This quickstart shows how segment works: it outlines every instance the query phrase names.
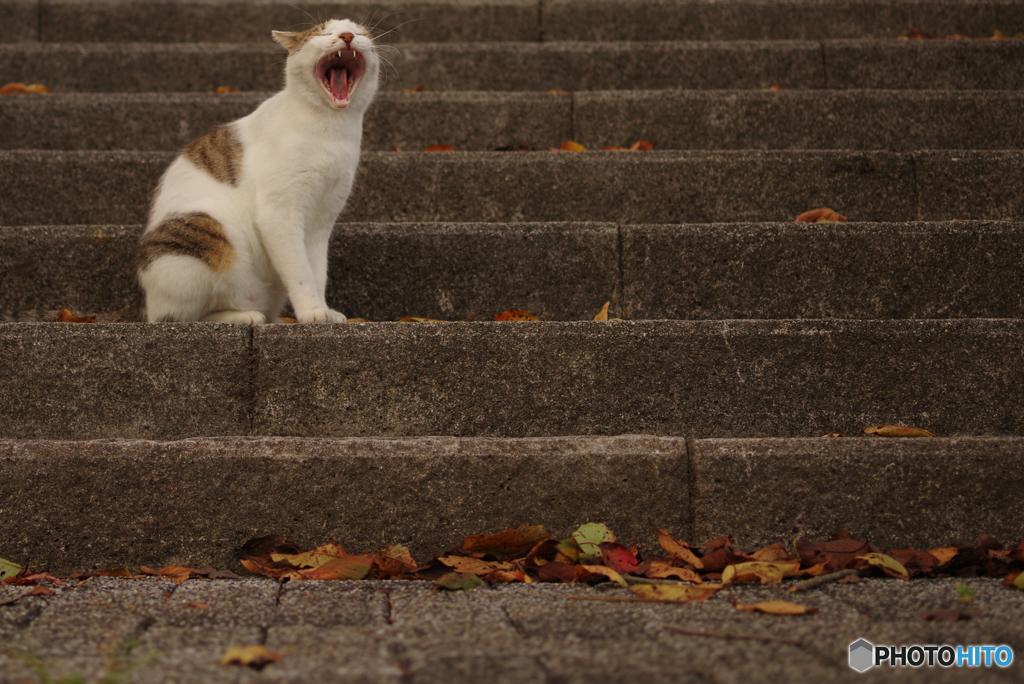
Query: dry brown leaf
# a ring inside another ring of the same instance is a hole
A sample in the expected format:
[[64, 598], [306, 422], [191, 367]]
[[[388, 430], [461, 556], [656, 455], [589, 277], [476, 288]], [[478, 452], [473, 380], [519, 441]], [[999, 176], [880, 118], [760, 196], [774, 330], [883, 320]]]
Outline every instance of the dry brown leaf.
[[41, 84], [32, 84], [28, 85], [18, 82], [13, 82], [0, 87], [0, 94], [47, 94], [52, 92], [49, 88]]
[[573, 141], [567, 141], [562, 143], [560, 147], [560, 151], [582, 152], [587, 151], [587, 148]]
[[55, 322], [74, 323], [95, 323], [97, 319], [95, 316], [87, 317], [78, 317], [70, 309], [61, 309], [58, 313]]
[[864, 434], [874, 434], [883, 437], [936, 437], [934, 434], [922, 429], [908, 426], [892, 425], [874, 426], [866, 428], [861, 432]]
[[600, 148], [600, 151], [628, 151], [627, 148], [616, 146], [605, 146]]
[[659, 545], [668, 553], [673, 556], [700, 569], [704, 567], [702, 561], [690, 550], [692, 547], [673, 538], [671, 534], [666, 530], [658, 529], [658, 536]]
[[653, 579], [666, 579], [674, 577], [682, 581], [691, 582], [695, 584], [700, 584], [703, 582], [701, 577], [695, 572], [687, 568], [683, 568], [672, 566], [667, 563], [655, 561], [651, 563], [650, 568], [644, 573], [646, 577]]
[[751, 556], [758, 561], [769, 562], [773, 562], [791, 560], [791, 556], [785, 546], [781, 541], [754, 552]]
[[[869, 553], [857, 557], [854, 561], [863, 561], [867, 564], [881, 569], [887, 574], [896, 578], [906, 580], [910, 579], [909, 574], [905, 566], [889, 555], [880, 553]], [[852, 563], [852, 567], [863, 566], [861, 563]]]
[[54, 595], [56, 592], [52, 589], [47, 587], [41, 586], [35, 586], [31, 591], [26, 594], [26, 596], [35, 596], [39, 595], [50, 596]]
[[347, 321], [349, 323], [365, 323], [372, 322], [368, 319], [356, 317], [354, 318], [348, 318]]
[[645, 601], [666, 602], [701, 602], [707, 600], [718, 590], [723, 588], [721, 584], [711, 585], [701, 585], [697, 586], [685, 584], [675, 585], [658, 585], [642, 584], [629, 586], [629, 590]]
[[425, 152], [451, 152], [455, 151], [455, 147], [450, 144], [436, 144], [430, 146], [426, 148]]
[[424, 92], [425, 88], [421, 84], [420, 86], [413, 88], [408, 89], [404, 89], [400, 92], [411, 93], [420, 92]]
[[602, 321], [600, 322], [608, 321], [608, 310], [611, 302], [606, 302], [603, 306], [600, 312], [594, 317], [594, 321]]
[[476, 558], [460, 556], [445, 556], [437, 558], [437, 560], [461, 574], [472, 574], [480, 576], [486, 576], [493, 572], [501, 570], [508, 571], [515, 569], [515, 564], [481, 560]]
[[958, 550], [953, 547], [939, 547], [928, 551], [937, 561], [939, 566], [945, 565], [955, 558], [958, 554]]
[[758, 581], [764, 585], [780, 584], [784, 577], [799, 574], [800, 561], [793, 561], [777, 563], [757, 561], [727, 565], [722, 574], [721, 583], [727, 585], [736, 582], [751, 582]]
[[[411, 323], [432, 322], [452, 322], [446, 320], [425, 318], [417, 317], [404, 317], [399, 320], [399, 322]], [[353, 319], [349, 319], [350, 321]]]
[[654, 144], [648, 141], [644, 141], [640, 140], [642, 141], [638, 141], [628, 148], [630, 152], [631, 151], [650, 151], [654, 149]]
[[191, 602], [184, 604], [186, 607], [201, 610], [206, 610], [210, 609], [210, 605], [206, 603], [196, 602]]
[[786, 88], [785, 87], [784, 85], [773, 85], [768, 88], [769, 91], [782, 91]]
[[241, 92], [239, 88], [235, 87], [227, 86], [219, 86], [214, 94], [220, 95], [227, 94], [232, 94]]
[[781, 600], [773, 600], [771, 601], [764, 601], [751, 604], [735, 603], [735, 607], [739, 610], [747, 612], [758, 612], [775, 615], [800, 615], [817, 613], [819, 609], [811, 608], [793, 602]]
[[829, 433], [825, 435], [822, 436], [825, 438], [834, 438], [845, 437], [847, 433], [838, 433], [832, 432], [834, 433]]
[[602, 565], [589, 565], [581, 564], [575, 566], [575, 576], [577, 581], [592, 575], [598, 575], [606, 577], [623, 587], [628, 587], [627, 583], [621, 575], [613, 569]]
[[272, 651], [261, 645], [252, 645], [241, 647], [232, 647], [227, 650], [221, 660], [221, 665], [238, 665], [251, 667], [260, 670], [268, 664], [281, 661], [285, 656], [283, 654]]
[[795, 222], [819, 223], [824, 222], [848, 222], [847, 217], [840, 214], [831, 209], [826, 207], [813, 210], [802, 213], [795, 220]]

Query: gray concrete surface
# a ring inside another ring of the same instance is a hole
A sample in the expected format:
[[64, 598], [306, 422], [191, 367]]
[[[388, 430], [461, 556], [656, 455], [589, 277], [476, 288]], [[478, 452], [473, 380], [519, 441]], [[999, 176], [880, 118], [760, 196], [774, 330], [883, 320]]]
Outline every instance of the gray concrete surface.
[[[522, 143], [541, 151], [572, 139], [593, 150], [612, 145], [626, 147], [639, 140], [653, 141], [657, 150], [690, 149], [719, 150], [771, 149], [862, 150], [1020, 149], [1024, 143], [1024, 95], [1011, 91], [673, 91], [581, 91], [573, 94], [427, 91], [414, 93], [386, 92], [380, 95], [364, 123], [363, 149], [375, 151], [421, 151], [437, 143], [454, 145], [457, 150], [489, 151], [504, 147], [518, 148]], [[219, 96], [202, 93], [70, 93], [0, 99], [0, 149], [103, 150], [179, 150], [193, 139], [252, 111], [269, 93], [255, 92]]]
[[[505, 585], [462, 593], [430, 593], [430, 583], [385, 581], [276, 583], [268, 579], [190, 580], [177, 587], [168, 581], [93, 579], [79, 587], [59, 589], [53, 597], [30, 597], [0, 608], [0, 628], [11, 635], [0, 655], [0, 676], [13, 684], [39, 681], [23, 662], [35, 656], [51, 677], [79, 675], [97, 679], [108, 672], [123, 673], [125, 682], [213, 682], [478, 682], [484, 680], [547, 683], [634, 681], [697, 684], [770, 680], [861, 682], [1019, 682], [1024, 639], [1019, 618], [1024, 596], [986, 579], [965, 581], [978, 595], [968, 609], [979, 617], [955, 623], [926, 622], [919, 615], [929, 609], [961, 609], [953, 579], [915, 580], [869, 579], [854, 585], [833, 585], [798, 596], [801, 603], [819, 609], [813, 616], [787, 617], [745, 613], [730, 606], [730, 597], [745, 603], [780, 598], [779, 590], [744, 585], [700, 603], [678, 605], [577, 600], [573, 598], [624, 598], [633, 596], [624, 590], [571, 585]], [[848, 645], [861, 637], [879, 645], [1009, 645], [1017, 655], [1010, 668], [876, 667], [861, 675], [847, 667]], [[226, 647], [258, 643], [288, 655], [261, 671], [218, 665]], [[666, 629], [666, 625], [718, 635], [766, 637], [794, 642], [752, 641], [682, 634]], [[29, 588], [0, 586], [0, 600], [25, 593]]]
[[732, 534], [740, 546], [755, 548], [801, 536], [822, 540], [845, 528], [885, 549], [940, 547], [955, 541], [972, 542], [985, 533], [1013, 545], [1024, 527], [1016, 494], [1024, 483], [1024, 444], [1016, 440], [973, 438], [914, 439], [846, 438], [737, 440], [715, 439], [693, 441], [690, 453], [691, 495], [694, 505], [694, 538], [708, 540], [720, 534]]
[[887, 0], [859, 0], [852, 2], [809, 0], [785, 0], [768, 2], [764, 0], [691, 0], [686, 2], [633, 0], [553, 0], [543, 6], [543, 35], [546, 40], [650, 41], [655, 40], [750, 40], [872, 38], [883, 39], [906, 35], [912, 26], [937, 35], [960, 33], [975, 37], [988, 37], [996, 28], [1011, 36], [1024, 28], [1024, 13], [1019, 4], [1006, 0], [953, 0], [898, 2]]
[[812, 436], [898, 422], [945, 435], [1022, 435], [1024, 426], [1018, 399], [1023, 376], [1021, 320], [969, 320], [934, 321], [628, 321], [608, 323], [371, 323], [330, 326], [240, 326], [200, 324], [0, 324], [0, 351], [19, 372], [0, 377], [0, 408], [11, 418], [0, 426], [4, 437], [51, 439], [113, 437], [169, 439], [206, 435], [346, 436], [524, 436], [638, 433], [709, 437]]
[[[611, 316], [635, 320], [686, 319], [858, 318], [863, 319], [1014, 318], [1024, 317], [1020, 264], [1024, 257], [1024, 234], [1017, 223], [960, 221], [919, 223], [626, 225], [593, 223], [425, 224], [337, 224], [329, 254], [328, 301], [350, 316], [391, 322], [407, 316], [460, 320], [474, 313], [473, 320], [485, 320], [510, 308], [530, 311], [557, 321], [592, 319], [604, 301], [612, 301]], [[139, 296], [131, 266], [141, 226], [102, 226], [0, 227], [0, 313], [69, 308], [79, 313], [115, 313]]]
[[163, 443], [129, 440], [0, 442], [0, 500], [5, 521], [0, 537], [0, 556], [24, 565], [42, 563], [53, 572], [143, 564], [159, 568], [173, 562], [194, 567], [236, 567], [238, 549], [251, 538], [280, 533], [308, 549], [337, 539], [351, 554], [403, 542], [420, 561], [458, 546], [465, 536], [502, 531], [523, 524], [541, 524], [563, 539], [586, 521], [604, 521], [627, 543], [656, 545], [656, 534], [646, 523], [648, 517], [689, 536], [691, 519], [684, 439], [667, 437], [627, 436], [623, 437], [562, 437], [513, 440], [440, 438], [406, 439], [199, 439]]

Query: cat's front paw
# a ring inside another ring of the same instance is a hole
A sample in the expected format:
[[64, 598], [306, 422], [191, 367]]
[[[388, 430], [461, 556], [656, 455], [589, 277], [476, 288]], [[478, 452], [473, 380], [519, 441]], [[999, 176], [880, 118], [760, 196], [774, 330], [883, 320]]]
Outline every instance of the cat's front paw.
[[297, 314], [296, 318], [299, 323], [344, 323], [348, 320], [345, 315], [332, 309], [320, 308], [315, 308]]

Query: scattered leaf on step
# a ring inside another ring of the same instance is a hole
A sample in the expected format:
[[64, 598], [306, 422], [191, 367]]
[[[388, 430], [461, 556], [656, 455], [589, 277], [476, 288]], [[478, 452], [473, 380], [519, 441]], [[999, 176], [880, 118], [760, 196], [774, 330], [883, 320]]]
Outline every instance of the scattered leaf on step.
[[829, 208], [820, 208], [814, 210], [808, 211], [801, 214], [795, 219], [795, 222], [819, 223], [824, 222], [845, 222], [849, 219]]
[[10, 561], [0, 558], [0, 581], [6, 580], [7, 578], [16, 576], [22, 569], [22, 566], [16, 564]]
[[885, 426], [874, 426], [865, 428], [862, 432], [864, 434], [874, 434], [883, 437], [935, 437], [934, 434], [922, 429], [908, 426], [891, 425]]
[[596, 578], [604, 577], [618, 584], [624, 588], [629, 586], [621, 575], [621, 574], [612, 568], [603, 565], [589, 564], [580, 564], [575, 566], [575, 577], [577, 581], [592, 581]]
[[675, 557], [700, 569], [704, 567], [703, 562], [689, 549], [693, 548], [683, 542], [677, 540], [666, 530], [658, 530], [658, 541], [663, 550]]
[[493, 316], [493, 320], [498, 321], [539, 321], [539, 318], [527, 311], [513, 310], [509, 310]]
[[71, 310], [67, 309], [61, 309], [58, 313], [55, 322], [74, 323], [95, 323], [97, 320], [95, 316], [87, 317], [79, 317], [73, 314]]
[[587, 151], [587, 148], [586, 148], [580, 144], [573, 141], [567, 141], [562, 143], [560, 147], [560, 151], [581, 152]]
[[282, 324], [297, 324], [297, 319], [290, 317], [280, 317], [279, 319]]
[[421, 84], [420, 86], [413, 88], [408, 89], [404, 89], [400, 92], [411, 93], [420, 92], [424, 92], [425, 88]]
[[706, 600], [722, 587], [722, 585], [690, 585], [686, 584], [674, 585], [659, 585], [642, 584], [629, 586], [629, 590], [645, 601], [670, 602], [701, 602]]
[[780, 600], [773, 600], [771, 601], [764, 601], [751, 604], [735, 603], [735, 607], [739, 610], [747, 612], [757, 612], [775, 615], [796, 615], [815, 614], [819, 610], [815, 608], [809, 608], [803, 605], [788, 601]]
[[228, 94], [232, 94], [239, 93], [240, 89], [236, 87], [226, 86], [219, 86], [217, 89], [215, 94], [219, 95]]
[[1024, 590], [1024, 571], [1007, 575], [1004, 585]]
[[52, 92], [49, 88], [41, 84], [32, 84], [28, 85], [18, 82], [12, 82], [0, 87], [0, 94], [46, 94]]
[[880, 553], [870, 553], [856, 557], [850, 567], [859, 567], [863, 568], [865, 564], [882, 569], [885, 573], [898, 579], [909, 580], [909, 574], [906, 568], [900, 563], [889, 555]]
[[834, 438], [845, 437], [846, 433], [838, 433], [832, 432], [834, 433], [829, 433], [825, 435], [822, 436], [825, 438]]
[[559, 89], [549, 89], [546, 94], [562, 94], [567, 95], [571, 94], [570, 92], [565, 90]]
[[426, 148], [425, 152], [451, 152], [455, 151], [455, 146], [448, 144], [436, 144]]
[[800, 561], [793, 561], [777, 563], [758, 561], [727, 565], [723, 572], [721, 580], [722, 584], [729, 584], [733, 582], [752, 582], [757, 581], [764, 585], [780, 584], [784, 577], [799, 573]]
[[465, 551], [488, 554], [501, 558], [530, 551], [538, 544], [551, 538], [551, 533], [541, 525], [523, 525], [497, 534], [469, 536], [464, 539], [460, 548]]
[[785, 89], [785, 85], [773, 85], [768, 88], [769, 91], [782, 91]]
[[473, 574], [482, 577], [498, 570], [510, 570], [515, 567], [510, 563], [504, 563], [463, 556], [443, 556], [437, 558], [438, 561], [451, 568], [456, 572], [460, 574]]
[[90, 243], [95, 246], [104, 246], [114, 237], [109, 233], [101, 229], [94, 232], [90, 235]]
[[110, 568], [108, 569], [97, 570], [95, 574], [102, 577], [114, 577], [131, 578], [133, 575], [127, 568]]
[[923, 620], [939, 622], [954, 622], [973, 619], [976, 615], [975, 613], [958, 610], [932, 610], [923, 612], [919, 615]]
[[404, 317], [400, 319], [399, 318], [399, 322], [411, 323], [434, 322], [451, 322], [446, 320], [425, 318], [419, 317]]
[[601, 558], [602, 554], [600, 544], [606, 542], [615, 542], [616, 538], [613, 532], [603, 523], [587, 523], [579, 527], [572, 535], [573, 539], [577, 542], [581, 550], [580, 562], [588, 563]]
[[378, 576], [389, 577], [395, 577], [416, 570], [418, 566], [407, 547], [401, 544], [395, 544], [377, 553], [374, 557], [373, 564]]
[[626, 574], [634, 572], [639, 565], [635, 549], [630, 549], [616, 542], [603, 542], [599, 544], [604, 565], [611, 568], [619, 573]]
[[734, 545], [734, 539], [729, 535], [721, 535], [702, 545], [701, 548], [711, 551], [713, 551], [724, 548], [731, 549]]
[[206, 610], [210, 609], [210, 605], [206, 603], [196, 602], [190, 602], [183, 605], [186, 607], [191, 608], [199, 610]]
[[649, 151], [654, 148], [654, 144], [648, 141], [644, 141], [640, 140], [642, 141], [638, 141], [628, 148], [631, 151]]
[[672, 566], [667, 563], [655, 561], [651, 563], [649, 569], [643, 574], [647, 577], [653, 579], [665, 579], [674, 578], [679, 580], [698, 584], [702, 583], [701, 577], [695, 572], [687, 568], [683, 568]]
[[54, 595], [56, 592], [52, 589], [47, 587], [41, 586], [36, 586], [25, 596], [35, 596], [39, 595], [50, 596]]
[[603, 306], [600, 312], [594, 317], [594, 321], [602, 321], [600, 322], [608, 321], [608, 310], [611, 302], [606, 302]]
[[434, 591], [440, 590], [453, 591], [466, 591], [474, 589], [484, 583], [479, 577], [473, 574], [461, 574], [453, 572], [443, 575], [434, 582]]
[[347, 321], [349, 323], [365, 323], [372, 322], [368, 319], [355, 317], [356, 318], [348, 318]]
[[234, 665], [247, 666], [260, 671], [268, 664], [281, 661], [285, 656], [283, 654], [272, 651], [261, 645], [251, 645], [242, 647], [232, 647], [227, 650], [221, 660], [221, 665]]

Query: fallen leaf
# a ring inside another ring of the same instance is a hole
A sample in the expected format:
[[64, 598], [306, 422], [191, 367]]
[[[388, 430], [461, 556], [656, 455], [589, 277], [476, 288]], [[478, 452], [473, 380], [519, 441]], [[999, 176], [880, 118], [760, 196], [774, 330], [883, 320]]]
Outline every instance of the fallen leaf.
[[443, 575], [434, 582], [434, 591], [440, 590], [453, 591], [466, 591], [474, 589], [484, 583], [479, 577], [473, 574], [461, 574], [453, 572]]
[[219, 86], [216, 90], [215, 94], [218, 95], [239, 93], [240, 89], [236, 87], [224, 86]]
[[769, 585], [780, 584], [784, 577], [799, 574], [800, 561], [791, 561], [787, 563], [776, 563], [756, 561], [726, 566], [722, 574], [721, 584], [727, 585], [736, 582], [751, 582], [758, 581], [763, 585]]
[[958, 610], [933, 610], [922, 612], [919, 616], [926, 621], [947, 622], [954, 622], [973, 619], [977, 614]]
[[642, 141], [638, 141], [628, 148], [629, 151], [649, 151], [654, 148], [654, 144], [650, 142], [640, 140]]
[[922, 429], [908, 426], [894, 425], [888, 425], [884, 426], [874, 426], [865, 428], [862, 432], [864, 434], [874, 434], [883, 437], [936, 437], [934, 434]]
[[924, 32], [919, 29], [912, 27], [909, 32], [906, 38], [910, 40], [917, 40], [936, 39], [939, 37], [937, 35]]
[[375, 554], [373, 565], [383, 577], [396, 577], [416, 570], [418, 566], [407, 547], [401, 544], [395, 544]]
[[600, 148], [600, 151], [628, 151], [627, 148], [616, 146], [605, 146]]
[[448, 144], [436, 144], [426, 148], [425, 152], [451, 152], [455, 151], [455, 146]]
[[0, 558], [0, 581], [6, 580], [7, 578], [16, 576], [23, 568], [21, 566], [10, 561]]
[[594, 321], [599, 321], [601, 322], [608, 321], [608, 310], [611, 302], [606, 302], [603, 306], [600, 312], [594, 317]]
[[0, 87], [0, 94], [46, 94], [52, 92], [49, 88], [41, 84], [32, 84], [28, 85], [18, 82], [12, 82]]
[[185, 607], [202, 610], [210, 609], [211, 606], [209, 604], [198, 602], [191, 602], [184, 604]]
[[133, 575], [127, 568], [110, 568], [108, 569], [97, 570], [95, 574], [102, 577], [114, 577], [131, 578]]
[[401, 92], [409, 93], [422, 92], [425, 90], [423, 85], [413, 88], [407, 89], [403, 89]]
[[268, 664], [281, 661], [285, 656], [283, 654], [272, 651], [261, 645], [251, 645], [242, 647], [232, 647], [227, 650], [221, 660], [221, 665], [234, 665], [247, 666], [260, 671]]
[[677, 540], [666, 530], [658, 530], [658, 541], [663, 550], [675, 557], [700, 569], [704, 567], [703, 562], [689, 549], [693, 548], [683, 542]]
[[348, 318], [347, 321], [349, 323], [364, 323], [373, 322], [368, 319], [356, 317], [352, 318]]
[[560, 147], [560, 151], [582, 152], [587, 151], [587, 148], [573, 141], [567, 141], [562, 143]]
[[552, 561], [539, 568], [538, 573], [538, 579], [543, 582], [571, 582], [576, 579], [575, 570], [575, 565], [568, 563], [557, 561]]
[[580, 547], [581, 553], [579, 560], [584, 563], [602, 557], [601, 549], [599, 545], [604, 542], [615, 542], [616, 538], [613, 532], [603, 523], [588, 523], [580, 526], [571, 536]]
[[1024, 572], [1019, 572], [1008, 575], [1004, 581], [1004, 586], [1011, 586], [1015, 588], [1024, 590]]
[[722, 585], [659, 585], [641, 584], [629, 586], [629, 590], [645, 601], [674, 602], [701, 602], [706, 600], [722, 587]]
[[447, 566], [452, 568], [456, 572], [462, 574], [473, 574], [479, 576], [484, 576], [489, 574], [498, 570], [511, 570], [514, 566], [510, 563], [503, 563], [462, 556], [445, 556], [437, 558], [437, 560]]
[[31, 591], [26, 594], [26, 596], [35, 596], [39, 595], [50, 596], [54, 595], [56, 592], [52, 589], [47, 587], [41, 586], [35, 586]]
[[68, 309], [61, 309], [58, 313], [55, 322], [74, 323], [95, 323], [97, 319], [95, 316], [89, 317], [77, 317]]
[[635, 555], [635, 551], [615, 542], [603, 542], [598, 545], [601, 551], [603, 561], [605, 566], [609, 567], [619, 573], [627, 574], [635, 571], [640, 564]]
[[845, 437], [847, 433], [838, 433], [832, 432], [834, 433], [829, 433], [825, 435], [822, 436], [825, 438], [834, 438]]
[[556, 549], [556, 554], [553, 560], [556, 562], [565, 562], [573, 564], [578, 561], [583, 552], [578, 542], [572, 538], [558, 542]]
[[829, 208], [820, 208], [814, 210], [808, 211], [801, 214], [795, 219], [795, 222], [819, 223], [822, 222], [845, 222], [849, 219]]
[[551, 533], [541, 525], [523, 525], [497, 534], [469, 536], [464, 539], [461, 545], [461, 550], [489, 554], [500, 558], [515, 555], [531, 550], [538, 544], [551, 538]]
[[527, 311], [513, 310], [509, 310], [493, 316], [493, 320], [498, 321], [539, 321], [539, 318]]
[[897, 578], [905, 580], [910, 580], [908, 571], [903, 565], [887, 554], [877, 553], [869, 553], [864, 555], [856, 557], [851, 565], [853, 567], [863, 567], [863, 563], [856, 563], [856, 561], [863, 561], [867, 564], [882, 569], [885, 573]]
[[763, 548], [750, 555], [758, 561], [773, 562], [785, 560], [791, 560], [791, 556], [783, 543], [779, 542]]
[[828, 572], [834, 572], [846, 567], [848, 563], [858, 555], [871, 551], [870, 545], [864, 540], [850, 538], [848, 530], [835, 534], [830, 540], [823, 542], [818, 542], [801, 538], [796, 541], [796, 549], [802, 564], [806, 566], [812, 566], [823, 563]]
[[784, 85], [773, 85], [768, 88], [769, 91], [782, 91], [786, 88], [785, 87]]
[[[399, 322], [410, 323], [435, 322], [452, 322], [446, 320], [425, 318], [417, 317], [404, 317], [399, 320]], [[350, 321], [353, 319], [349, 319]]]
[[546, 94], [562, 94], [567, 95], [572, 94], [568, 91], [559, 89], [549, 89]]
[[687, 568], [680, 568], [661, 562], [652, 562], [650, 568], [643, 574], [647, 577], [653, 579], [661, 579], [676, 578], [680, 580], [698, 584], [702, 583], [701, 577], [695, 572]]
[[794, 615], [815, 614], [819, 610], [815, 608], [809, 608], [803, 605], [792, 602], [781, 600], [773, 600], [771, 601], [764, 601], [751, 604], [735, 603], [735, 607], [739, 610], [747, 612], [758, 612], [775, 615]]
[[721, 535], [706, 543], [701, 546], [702, 549], [713, 551], [724, 548], [732, 548], [734, 544], [734, 541], [732, 537], [728, 535]]
[[574, 567], [575, 579], [578, 581], [589, 577], [598, 576], [607, 578], [623, 587], [629, 586], [619, 572], [609, 567], [602, 565], [581, 564]]

